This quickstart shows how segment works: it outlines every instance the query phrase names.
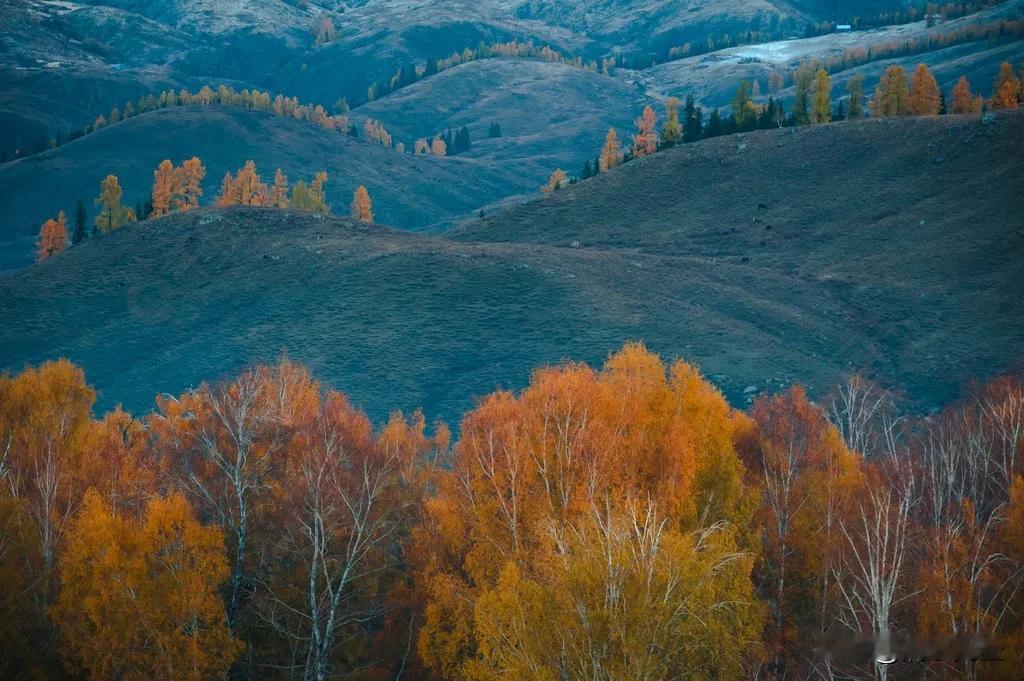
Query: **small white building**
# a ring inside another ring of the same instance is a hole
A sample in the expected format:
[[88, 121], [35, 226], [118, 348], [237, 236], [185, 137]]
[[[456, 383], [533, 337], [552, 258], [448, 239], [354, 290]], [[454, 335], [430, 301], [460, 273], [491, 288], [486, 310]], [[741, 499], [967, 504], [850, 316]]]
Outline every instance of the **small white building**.
[[839, 24], [835, 26], [837, 32], [851, 32], [853, 27], [849, 24]]

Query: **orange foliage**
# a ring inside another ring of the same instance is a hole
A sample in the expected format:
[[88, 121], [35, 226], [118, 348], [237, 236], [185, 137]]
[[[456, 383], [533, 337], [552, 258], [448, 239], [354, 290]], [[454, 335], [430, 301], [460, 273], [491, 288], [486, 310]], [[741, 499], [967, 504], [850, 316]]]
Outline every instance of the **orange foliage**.
[[50, 219], [46, 221], [40, 230], [37, 246], [36, 259], [38, 263], [50, 258], [66, 249], [68, 245], [68, 236], [65, 212], [59, 211], [57, 220]]
[[87, 671], [90, 679], [156, 679], [170, 681], [185, 679], [197, 681], [223, 675], [242, 647], [230, 636], [217, 590], [228, 574], [220, 529], [199, 525], [183, 496], [150, 499], [142, 520], [120, 515], [108, 506], [99, 493], [90, 490], [71, 528], [67, 550], [60, 560], [61, 594], [51, 612], [60, 630], [70, 668]]

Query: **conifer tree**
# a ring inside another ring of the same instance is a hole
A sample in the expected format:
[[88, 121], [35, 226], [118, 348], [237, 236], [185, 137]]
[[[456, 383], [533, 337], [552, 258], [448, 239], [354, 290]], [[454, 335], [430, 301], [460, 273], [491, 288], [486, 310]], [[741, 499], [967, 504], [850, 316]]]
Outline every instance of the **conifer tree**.
[[238, 172], [234, 182], [239, 204], [247, 206], [259, 206], [264, 204], [267, 196], [267, 188], [257, 173], [254, 161], [248, 160]]
[[310, 185], [310, 192], [313, 204], [313, 210], [326, 214], [330, 212], [330, 206], [326, 204], [324, 187], [328, 178], [326, 171], [318, 171], [315, 175], [313, 180]]
[[235, 180], [233, 176], [230, 172], [226, 172], [222, 180], [220, 192], [215, 205], [223, 207], [227, 206], [238, 205], [238, 192]]
[[581, 173], [581, 179], [587, 179], [592, 176], [593, 172], [591, 169], [590, 159], [586, 159], [584, 163]]
[[984, 101], [980, 95], [976, 96], [971, 93], [969, 81], [966, 77], [961, 76], [954, 88], [952, 94], [953, 98], [952, 111], [953, 114], [964, 114], [977, 113], [981, 112]]
[[937, 81], [924, 63], [917, 65], [912, 77], [910, 92], [910, 110], [913, 115], [922, 116], [933, 116], [939, 114], [940, 104], [940, 93]]
[[128, 222], [134, 221], [136, 216], [132, 209], [122, 206], [122, 191], [117, 177], [109, 174], [101, 183], [101, 192], [95, 202], [100, 207], [100, 211], [95, 220], [96, 227], [103, 233], [108, 233], [121, 227]]
[[687, 142], [693, 142], [703, 138], [703, 114], [700, 108], [696, 106], [692, 95], [687, 95], [684, 111], [684, 124], [683, 139]]
[[354, 192], [351, 208], [351, 217], [356, 220], [366, 223], [373, 223], [372, 203], [366, 187], [361, 185]]
[[273, 185], [270, 189], [269, 197], [270, 205], [274, 207], [284, 209], [289, 207], [288, 191], [289, 189], [287, 176], [283, 173], [281, 169], [277, 168], [275, 172]]
[[657, 120], [655, 112], [650, 106], [646, 106], [643, 111], [643, 115], [635, 120], [637, 131], [633, 138], [632, 153], [633, 157], [640, 157], [655, 153], [657, 150], [658, 139], [656, 131]]
[[599, 159], [599, 166], [600, 172], [607, 172], [622, 162], [622, 156], [621, 143], [614, 128], [610, 128], [607, 133], [605, 142], [602, 148]]
[[431, 154], [437, 157], [445, 157], [447, 154], [447, 144], [439, 134], [433, 140], [431, 144]]
[[993, 110], [1015, 109], [1021, 97], [1021, 83], [1009, 62], [1003, 62], [993, 87], [993, 95], [989, 102], [989, 107]]
[[679, 108], [680, 102], [678, 98], [674, 97], [670, 97], [666, 102], [666, 120], [661, 132], [661, 141], [664, 146], [673, 146], [681, 142], [683, 135], [683, 131], [679, 116]]
[[174, 167], [170, 160], [164, 159], [154, 172], [154, 180], [151, 193], [152, 211], [149, 218], [158, 218], [170, 212], [172, 207], [172, 201], [176, 193], [176, 175]]
[[816, 73], [812, 89], [812, 97], [811, 122], [816, 124], [827, 123], [831, 121], [831, 103], [830, 99], [831, 83], [828, 73], [823, 69], [819, 69]]
[[721, 117], [717, 108], [713, 108], [709, 117], [707, 126], [704, 132], [704, 137], [709, 138], [720, 136], [723, 133]]
[[176, 180], [175, 209], [185, 211], [198, 207], [200, 198], [203, 194], [202, 183], [206, 174], [206, 169], [198, 157], [193, 157], [183, 162], [176, 172]]
[[75, 222], [74, 231], [72, 237], [72, 244], [77, 244], [84, 240], [87, 236], [86, 229], [86, 210], [82, 201], [78, 199], [76, 206]]
[[863, 88], [864, 82], [864, 78], [863, 74], [857, 74], [847, 82], [847, 91], [849, 94], [849, 102], [848, 119], [853, 120], [863, 118], [864, 114], [864, 102], [863, 104], [864, 92]]
[[542, 189], [543, 193], [549, 194], [559, 190], [565, 185], [568, 179], [565, 172], [558, 168], [551, 175], [546, 185]]
[[304, 181], [300, 180], [293, 185], [291, 193], [290, 207], [299, 210], [314, 210], [314, 203], [308, 186]]
[[909, 91], [907, 86], [905, 71], [902, 66], [894, 65], [887, 69], [877, 85], [875, 95], [871, 102], [872, 113], [879, 117], [889, 117], [910, 115]]
[[36, 261], [41, 262], [54, 256], [66, 249], [68, 244], [67, 220], [63, 211], [59, 211], [57, 219], [48, 219], [41, 228], [37, 244]]

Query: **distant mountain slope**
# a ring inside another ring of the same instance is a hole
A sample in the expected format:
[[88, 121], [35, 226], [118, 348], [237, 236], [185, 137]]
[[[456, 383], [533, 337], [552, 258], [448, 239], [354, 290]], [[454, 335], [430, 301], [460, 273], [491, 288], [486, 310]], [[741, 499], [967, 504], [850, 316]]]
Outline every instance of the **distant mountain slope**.
[[252, 209], [201, 211], [133, 225], [73, 249], [48, 262], [0, 276], [0, 366], [12, 369], [60, 355], [81, 363], [101, 392], [101, 404], [147, 409], [156, 390], [174, 391], [286, 351], [381, 419], [387, 408], [425, 406], [428, 416], [452, 420], [478, 396], [498, 386], [522, 386], [537, 363], [569, 358], [598, 362], [627, 339], [643, 339], [658, 352], [694, 359], [737, 405], [757, 391], [800, 380], [817, 396], [846, 371], [864, 368], [926, 407], [951, 398], [963, 382], [1004, 368], [1024, 351], [1024, 285], [1018, 273], [1024, 252], [1021, 152], [1024, 148], [1024, 115], [1016, 113], [989, 123], [948, 118], [874, 121], [759, 133], [705, 142], [665, 152], [458, 230], [457, 239], [413, 234], [308, 214]]
[[[741, 80], [758, 81], [766, 100], [768, 93], [768, 76], [773, 71], [786, 74], [803, 62], [826, 61], [842, 54], [844, 50], [864, 48], [869, 50], [887, 44], [903, 45], [908, 44], [927, 45], [930, 38], [945, 35], [974, 26], [1020, 19], [1024, 14], [1024, 0], [1008, 0], [992, 7], [952, 21], [939, 23], [930, 27], [923, 21], [881, 28], [740, 46], [657, 65], [642, 71], [623, 74], [634, 79], [653, 96], [682, 96], [690, 93], [706, 106], [725, 107], [729, 105]], [[988, 96], [1001, 59], [1015, 63], [1024, 56], [1024, 40], [1006, 38], [995, 41], [979, 40], [892, 59], [873, 59], [870, 63], [846, 70], [832, 69], [833, 99], [846, 96], [845, 82], [857, 72], [865, 75], [865, 93], [870, 97], [882, 71], [892, 63], [900, 63], [909, 68], [923, 62], [930, 67], [947, 93], [960, 75], [969, 76], [975, 91]], [[781, 94], [788, 101], [793, 96], [790, 88]]]
[[347, 214], [353, 190], [361, 184], [368, 186], [378, 220], [416, 231], [440, 223], [516, 193], [535, 192], [547, 176], [528, 177], [500, 163], [469, 158], [438, 158], [399, 153], [303, 122], [258, 111], [216, 107], [179, 107], [143, 114], [86, 136], [57, 149], [0, 166], [0, 270], [29, 264], [40, 223], [62, 209], [71, 217], [78, 199], [84, 201], [91, 217], [97, 212], [91, 201], [98, 195], [100, 181], [111, 172], [119, 177], [126, 204], [133, 205], [150, 194], [154, 169], [166, 157], [176, 163], [197, 154], [207, 166], [204, 203], [211, 202], [217, 195], [223, 175], [240, 167], [248, 159], [254, 160], [265, 182], [272, 180], [275, 167], [281, 167], [291, 180], [308, 179], [320, 168], [330, 173], [326, 193], [336, 212]]
[[[355, 114], [385, 121], [392, 134], [406, 140], [431, 136], [448, 128], [468, 127], [474, 145], [464, 156], [502, 163], [511, 171], [544, 178], [557, 166], [577, 174], [584, 160], [595, 158], [609, 127], [617, 128], [625, 136], [647, 101], [642, 92], [622, 80], [557, 63], [517, 59], [488, 59], [460, 65], [358, 108]], [[498, 122], [502, 134], [500, 138], [488, 140], [488, 127]]]

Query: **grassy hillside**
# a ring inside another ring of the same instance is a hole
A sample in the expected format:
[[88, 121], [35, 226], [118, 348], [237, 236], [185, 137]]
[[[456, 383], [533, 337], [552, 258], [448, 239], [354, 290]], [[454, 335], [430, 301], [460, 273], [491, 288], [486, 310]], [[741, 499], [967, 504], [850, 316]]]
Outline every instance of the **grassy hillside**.
[[643, 339], [658, 352], [694, 359], [738, 405], [757, 391], [801, 380], [819, 394], [844, 372], [863, 367], [926, 407], [950, 398], [964, 381], [1003, 369], [1024, 349], [1024, 286], [1018, 277], [1024, 242], [1020, 227], [1024, 116], [1014, 114], [987, 125], [965, 119], [869, 121], [713, 140], [656, 155], [546, 198], [461, 227], [454, 238], [413, 234], [308, 214], [249, 209], [203, 211], [141, 223], [80, 246], [44, 264], [0, 276], [0, 365], [11, 369], [59, 355], [81, 363], [102, 393], [101, 404], [147, 408], [156, 389], [174, 391], [286, 350], [381, 419], [386, 408], [424, 406], [430, 416], [452, 420], [475, 396], [499, 386], [522, 386], [535, 364], [569, 358], [598, 362], [627, 339]]
[[346, 215], [354, 188], [363, 183], [369, 188], [378, 221], [416, 230], [460, 216], [511, 194], [536, 191], [547, 176], [527, 177], [499, 163], [469, 158], [442, 159], [405, 155], [303, 122], [255, 111], [226, 108], [177, 107], [143, 114], [50, 151], [0, 166], [0, 270], [31, 263], [34, 242], [41, 222], [62, 209], [71, 217], [77, 200], [84, 200], [91, 216], [97, 212], [91, 202], [98, 194], [99, 183], [109, 172], [119, 176], [126, 203], [133, 204], [151, 191], [153, 169], [166, 157], [177, 163], [188, 156], [199, 155], [208, 168], [205, 202], [214, 200], [224, 173], [238, 169], [246, 159], [254, 159], [265, 181], [272, 179], [275, 167], [281, 167], [292, 181], [310, 177], [317, 168], [329, 172], [327, 196], [335, 211]]
[[[407, 140], [430, 136], [449, 127], [456, 129], [467, 125], [474, 145], [464, 156], [492, 161], [531, 178], [545, 177], [558, 166], [577, 174], [585, 159], [595, 158], [609, 127], [617, 127], [622, 133], [633, 128], [633, 121], [647, 101], [642, 92], [622, 80], [557, 63], [518, 59], [489, 59], [460, 65], [356, 109], [357, 115], [384, 120], [392, 134]], [[502, 137], [488, 140], [488, 127], [493, 123], [501, 124]]]
[[[1009, 0], [977, 13], [929, 27], [924, 21], [882, 28], [741, 46], [669, 62], [631, 74], [653, 96], [693, 94], [705, 106], [728, 107], [741, 80], [758, 80], [766, 101], [768, 93], [768, 76], [773, 71], [786, 73], [803, 62], [823, 61], [842, 55], [843, 50], [907, 44], [927, 45], [930, 38], [964, 31], [973, 26], [997, 24], [1001, 21], [1019, 19], [1024, 13], [1024, 0]], [[1024, 57], [1024, 41], [1007, 37], [992, 41], [983, 39], [892, 59], [874, 59], [869, 63], [846, 69], [831, 69], [834, 99], [846, 96], [845, 83], [858, 72], [865, 76], [865, 93], [870, 97], [882, 72], [891, 64], [901, 64], [910, 70], [919, 63], [927, 64], [948, 96], [956, 79], [965, 74], [970, 79], [974, 90], [988, 96], [1000, 62], [1009, 61], [1015, 64]], [[792, 89], [788, 88], [781, 93], [788, 110], [791, 105]]]

